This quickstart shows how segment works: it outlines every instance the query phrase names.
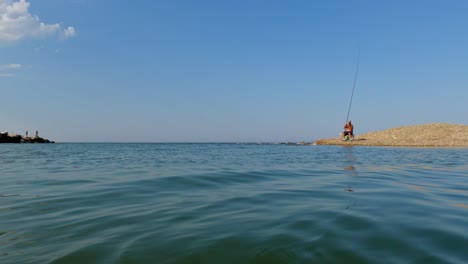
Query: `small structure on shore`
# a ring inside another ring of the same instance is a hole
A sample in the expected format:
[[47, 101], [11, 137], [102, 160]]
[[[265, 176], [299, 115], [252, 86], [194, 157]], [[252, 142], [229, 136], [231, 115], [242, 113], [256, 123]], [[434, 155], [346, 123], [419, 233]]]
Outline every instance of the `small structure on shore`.
[[321, 145], [372, 146], [388, 146], [411, 147], [468, 147], [468, 125], [447, 124], [441, 123], [436, 123], [434, 124], [427, 124], [411, 126], [406, 126], [384, 130], [384, 131], [371, 132], [359, 135], [356, 135], [354, 141], [343, 141], [339, 138], [322, 139], [313, 143], [317, 145]]
[[53, 141], [51, 141], [47, 139], [40, 137], [37, 134], [35, 137], [31, 137], [14, 134], [11, 134], [7, 132], [1, 132], [0, 135], [0, 143], [56, 143]]

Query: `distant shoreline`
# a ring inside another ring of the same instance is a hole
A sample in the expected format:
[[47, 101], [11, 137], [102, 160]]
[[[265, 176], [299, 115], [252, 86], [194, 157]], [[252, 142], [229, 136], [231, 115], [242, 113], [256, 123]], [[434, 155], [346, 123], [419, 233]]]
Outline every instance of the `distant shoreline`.
[[379, 131], [356, 135], [354, 141], [344, 141], [339, 137], [335, 138], [321, 139], [314, 142], [315, 145], [331, 145], [354, 146], [375, 146], [398, 147], [468, 147], [468, 126], [456, 124], [435, 123], [433, 124], [428, 124], [409, 126], [405, 126]]

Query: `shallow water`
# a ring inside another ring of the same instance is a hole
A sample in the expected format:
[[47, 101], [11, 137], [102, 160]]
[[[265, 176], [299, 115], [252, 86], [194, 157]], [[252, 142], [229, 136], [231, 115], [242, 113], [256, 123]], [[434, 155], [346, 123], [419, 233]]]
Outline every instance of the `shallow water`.
[[2, 144], [0, 150], [0, 263], [468, 263], [468, 149], [436, 149], [228, 144], [86, 144], [18, 145]]

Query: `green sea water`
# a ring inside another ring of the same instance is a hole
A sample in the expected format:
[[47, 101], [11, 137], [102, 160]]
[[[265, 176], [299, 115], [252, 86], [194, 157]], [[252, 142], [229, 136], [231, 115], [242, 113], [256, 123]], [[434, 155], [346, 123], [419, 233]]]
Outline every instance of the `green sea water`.
[[50, 145], [2, 144], [0, 148], [0, 263], [468, 263], [468, 149], [402, 148], [264, 145], [252, 144], [54, 144]]

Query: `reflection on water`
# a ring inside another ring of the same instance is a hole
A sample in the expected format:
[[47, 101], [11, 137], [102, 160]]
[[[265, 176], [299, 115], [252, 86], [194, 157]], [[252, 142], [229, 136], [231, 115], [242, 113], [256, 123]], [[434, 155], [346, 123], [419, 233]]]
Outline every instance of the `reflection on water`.
[[[421, 184], [419, 185], [407, 183], [398, 183], [402, 186], [407, 189], [412, 190], [417, 192], [428, 193], [444, 194], [453, 193], [458, 194], [463, 196], [461, 197], [468, 197], [468, 190], [464, 190], [447, 188], [442, 187], [440, 184]], [[463, 205], [464, 204], [461, 203], [454, 205], [463, 208]]]
[[[353, 148], [351, 147], [343, 147], [345, 165], [344, 170], [352, 177], [348, 179], [346, 188], [344, 190], [347, 192], [351, 193], [355, 191], [355, 189], [353, 186], [353, 178], [358, 176], [358, 172], [355, 166], [356, 162], [357, 164], [357, 159], [353, 152]], [[357, 202], [355, 197], [352, 197], [345, 208], [347, 210], [355, 206]]]
[[404, 185], [408, 188], [419, 192], [429, 192], [429, 190], [424, 188], [420, 186], [409, 184], [403, 184], [405, 183], [401, 184]]
[[450, 192], [462, 194], [467, 194], [468, 196], [468, 190], [462, 190], [456, 189], [444, 188], [445, 191]]

